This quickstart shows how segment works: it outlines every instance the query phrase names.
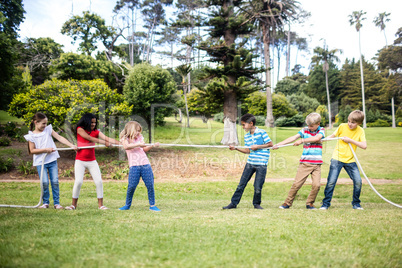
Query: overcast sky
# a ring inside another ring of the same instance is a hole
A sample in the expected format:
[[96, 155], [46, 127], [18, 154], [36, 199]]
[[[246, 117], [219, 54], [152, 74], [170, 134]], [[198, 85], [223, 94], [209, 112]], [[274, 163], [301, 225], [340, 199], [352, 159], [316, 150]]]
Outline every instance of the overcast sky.
[[[313, 49], [317, 46], [323, 46], [324, 40], [330, 49], [337, 48], [342, 50], [343, 54], [339, 56], [342, 62], [347, 58], [359, 58], [358, 35], [354, 27], [350, 26], [348, 16], [354, 11], [362, 10], [367, 12], [361, 31], [362, 52], [366, 59], [372, 59], [380, 48], [385, 46], [384, 34], [374, 25], [373, 20], [379, 13], [386, 12], [391, 13], [390, 20], [386, 25], [385, 31], [389, 45], [394, 41], [397, 29], [402, 26], [402, 1], [392, 0], [320, 0], [300, 0], [302, 8], [312, 13], [310, 19], [302, 26], [294, 26], [291, 30], [297, 32], [299, 36], [306, 37], [309, 43], [309, 54], [297, 54], [297, 62], [305, 67], [301, 71], [307, 73]], [[20, 40], [29, 37], [50, 37], [64, 46], [64, 52], [76, 52], [77, 45], [73, 46], [70, 37], [62, 35], [60, 31], [64, 22], [70, 18], [72, 14], [81, 15], [84, 10], [89, 10], [99, 15], [106, 20], [107, 24], [111, 24], [112, 11], [116, 1], [112, 0], [23, 0], [25, 12], [25, 20], [20, 26]], [[296, 64], [296, 51], [294, 48], [291, 52], [291, 68]]]

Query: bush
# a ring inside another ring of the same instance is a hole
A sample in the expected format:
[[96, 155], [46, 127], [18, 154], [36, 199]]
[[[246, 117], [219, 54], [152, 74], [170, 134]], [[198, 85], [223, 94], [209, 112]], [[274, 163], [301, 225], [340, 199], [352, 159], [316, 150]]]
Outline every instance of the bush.
[[265, 116], [257, 115], [259, 116], [255, 116], [256, 120], [256, 125], [263, 126], [265, 125], [265, 118], [266, 120]]
[[70, 125], [76, 124], [83, 114], [90, 112], [99, 115], [100, 122], [104, 121], [108, 122], [110, 116], [129, 116], [132, 109], [125, 100], [123, 95], [117, 93], [117, 91], [109, 88], [106, 83], [100, 80], [84, 80], [78, 81], [74, 80], [64, 81], [54, 79], [47, 81], [43, 84], [36, 86], [28, 92], [14, 95], [13, 100], [10, 104], [9, 114], [25, 119], [23, 120], [28, 124], [35, 113], [41, 111], [45, 113], [49, 120], [49, 123], [53, 125], [53, 129], [60, 127], [67, 129]]
[[225, 113], [221, 112], [216, 114], [215, 114], [213, 118], [214, 121], [220, 122], [222, 123], [223, 122], [224, 114]]
[[290, 118], [283, 117], [279, 118], [275, 121], [275, 125], [279, 127], [287, 127], [292, 126], [297, 127], [301, 127], [304, 125], [305, 121], [304, 115], [298, 114]]
[[13, 164], [13, 159], [11, 158], [5, 159], [1, 157], [0, 158], [0, 173], [5, 172], [6, 172], [12, 169], [14, 165]]
[[0, 146], [9, 146], [11, 144], [11, 140], [7, 137], [6, 136], [2, 136], [1, 138], [0, 136]]
[[376, 121], [372, 123], [368, 123], [367, 126], [370, 127], [387, 127], [391, 126], [391, 124], [385, 120], [380, 119], [376, 120]]
[[32, 161], [21, 161], [17, 168], [20, 172], [24, 174], [24, 175], [35, 174], [37, 173], [37, 171], [32, 165]]

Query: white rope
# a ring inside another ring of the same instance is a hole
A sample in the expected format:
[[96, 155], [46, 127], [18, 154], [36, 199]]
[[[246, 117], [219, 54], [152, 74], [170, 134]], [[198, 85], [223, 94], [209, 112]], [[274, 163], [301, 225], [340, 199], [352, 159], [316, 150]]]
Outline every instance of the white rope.
[[349, 146], [358, 165], [367, 182], [368, 182], [373, 191], [381, 198], [388, 203], [395, 206], [399, 208], [402, 208], [402, 206], [398, 204], [392, 202], [382, 196], [374, 187], [366, 175], [358, 159], [356, 154], [353, 149], [352, 145], [349, 142]]

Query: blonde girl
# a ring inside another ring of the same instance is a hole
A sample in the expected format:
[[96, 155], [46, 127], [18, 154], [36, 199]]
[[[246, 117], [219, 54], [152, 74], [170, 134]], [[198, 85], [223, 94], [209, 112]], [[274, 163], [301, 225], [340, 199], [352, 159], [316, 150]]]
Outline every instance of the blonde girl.
[[[141, 176], [147, 188], [148, 194], [148, 198], [150, 206], [150, 210], [158, 212], [161, 210], [155, 206], [154, 177], [150, 163], [146, 154], [154, 145], [148, 146], [145, 145], [143, 136], [141, 135], [142, 129], [141, 125], [135, 121], [130, 121], [125, 126], [124, 130], [120, 134], [120, 139], [127, 154], [129, 167], [128, 186], [127, 190], [126, 203], [123, 207], [119, 208], [121, 210], [129, 210], [131, 206], [134, 193]], [[160, 143], [156, 143], [155, 146], [158, 147]]]
[[56, 209], [63, 209], [59, 201], [59, 193], [58, 170], [57, 159], [60, 157], [58, 151], [56, 151], [56, 146], [52, 138], [56, 138], [60, 142], [74, 149], [78, 148], [65, 138], [61, 136], [52, 129], [52, 125], [48, 125], [48, 119], [45, 114], [39, 112], [34, 115], [30, 124], [30, 131], [24, 137], [28, 142], [28, 150], [30, 154], [33, 154], [33, 166], [36, 166], [39, 176], [41, 176], [43, 155], [46, 153], [48, 154], [44, 160], [44, 174], [42, 182], [43, 186], [43, 205], [38, 208], [49, 208], [49, 201], [50, 197], [49, 188], [49, 179], [51, 184], [53, 197], [54, 207]]

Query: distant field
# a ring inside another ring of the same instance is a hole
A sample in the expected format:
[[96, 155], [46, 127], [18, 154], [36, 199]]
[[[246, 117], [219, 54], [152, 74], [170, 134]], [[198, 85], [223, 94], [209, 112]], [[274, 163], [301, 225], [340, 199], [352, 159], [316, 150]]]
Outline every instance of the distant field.
[[0, 110], [0, 124], [4, 124], [11, 121], [19, 123], [23, 123], [23, 120], [16, 117], [14, 117], [8, 114], [6, 111]]

